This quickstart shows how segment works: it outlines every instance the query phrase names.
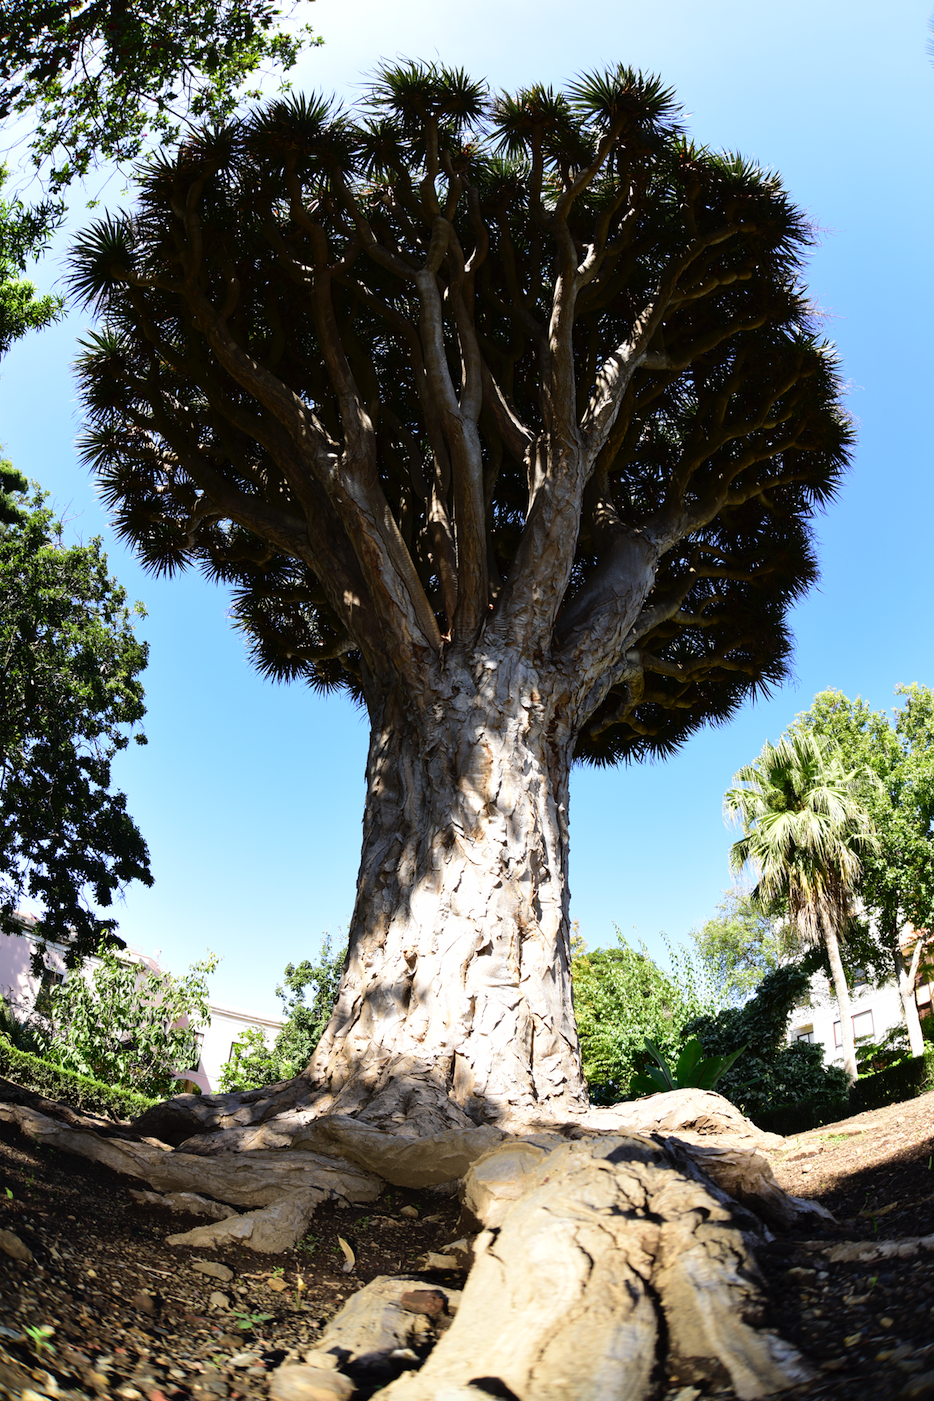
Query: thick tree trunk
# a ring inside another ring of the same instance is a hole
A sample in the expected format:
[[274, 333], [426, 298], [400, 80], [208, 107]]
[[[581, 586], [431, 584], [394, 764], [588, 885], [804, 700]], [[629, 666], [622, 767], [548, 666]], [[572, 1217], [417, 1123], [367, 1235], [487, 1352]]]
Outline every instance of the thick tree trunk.
[[578, 1110], [587, 1102], [570, 991], [568, 899], [568, 782], [572, 743], [566, 698], [505, 644], [499, 652], [486, 648], [482, 659], [459, 664], [449, 655], [434, 694], [411, 701], [395, 692], [386, 697], [374, 719], [368, 763], [362, 858], [346, 968], [334, 1014], [306, 1074], [334, 1097], [320, 1108], [348, 1112], [379, 1100], [381, 1117], [410, 1116], [422, 1082], [426, 1104], [438, 1105], [440, 1090], [473, 1119], [504, 1122], [533, 1113], [550, 1117]]
[[855, 1047], [849, 993], [839, 948], [838, 938], [834, 929], [827, 927], [825, 933], [825, 940], [831, 969], [841, 1022], [841, 1034], [844, 1069], [851, 1083], [855, 1082], [858, 1076], [855, 1054]]

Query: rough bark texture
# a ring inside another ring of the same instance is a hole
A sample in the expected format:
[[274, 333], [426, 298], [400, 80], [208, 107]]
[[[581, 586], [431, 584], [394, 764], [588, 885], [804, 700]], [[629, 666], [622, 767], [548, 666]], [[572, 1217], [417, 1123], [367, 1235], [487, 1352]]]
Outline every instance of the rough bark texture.
[[348, 960], [333, 1017], [308, 1071], [309, 1079], [331, 1091], [320, 1107], [346, 1114], [371, 1101], [374, 1114], [406, 1121], [414, 1133], [413, 1096], [424, 1083], [427, 1104], [437, 1106], [439, 1090], [474, 1119], [507, 1122], [513, 1114], [579, 1112], [587, 1102], [570, 994], [568, 895], [568, 780], [572, 741], [565, 699], [553, 667], [543, 675], [491, 639], [462, 666], [448, 665], [436, 692], [406, 706], [391, 697], [372, 727], [362, 856]]

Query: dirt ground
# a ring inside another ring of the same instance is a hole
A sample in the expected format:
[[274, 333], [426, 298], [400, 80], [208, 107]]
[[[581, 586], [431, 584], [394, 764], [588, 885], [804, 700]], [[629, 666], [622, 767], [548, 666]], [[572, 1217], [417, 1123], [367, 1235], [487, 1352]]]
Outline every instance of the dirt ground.
[[[457, 1235], [458, 1203], [453, 1196], [389, 1188], [372, 1208], [320, 1210], [300, 1248], [273, 1258], [229, 1247], [207, 1252], [165, 1245], [165, 1237], [200, 1222], [133, 1201], [130, 1181], [86, 1161], [34, 1145], [14, 1131], [0, 1125], [0, 1228], [17, 1236], [34, 1256], [28, 1263], [0, 1254], [0, 1399], [12, 1399], [117, 1397], [124, 1401], [179, 1401], [268, 1396], [270, 1373], [284, 1361], [299, 1361], [349, 1295], [377, 1275], [419, 1272], [427, 1252], [438, 1252]], [[815, 1198], [834, 1213], [838, 1224], [823, 1232], [775, 1240], [759, 1257], [771, 1301], [769, 1323], [812, 1361], [816, 1380], [788, 1395], [842, 1401], [934, 1401], [934, 1249], [906, 1259], [854, 1264], [830, 1264], [823, 1253], [841, 1239], [874, 1241], [934, 1234], [934, 1093], [910, 1102], [865, 1114], [787, 1140], [769, 1155], [780, 1184], [797, 1195]], [[701, 1390], [670, 1379], [665, 1401], [734, 1397], [730, 1389]], [[207, 1258], [233, 1272], [227, 1281], [197, 1273], [192, 1265]], [[457, 1274], [423, 1271], [425, 1280], [459, 1285]], [[356, 1254], [353, 1271], [347, 1274], [341, 1236]], [[424, 1333], [426, 1352], [436, 1338]]]

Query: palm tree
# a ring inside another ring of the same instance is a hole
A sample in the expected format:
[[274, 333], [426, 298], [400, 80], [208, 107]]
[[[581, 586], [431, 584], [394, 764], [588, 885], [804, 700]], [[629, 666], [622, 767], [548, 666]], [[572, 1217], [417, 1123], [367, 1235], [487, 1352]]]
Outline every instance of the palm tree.
[[756, 763], [743, 766], [734, 776], [734, 785], [725, 796], [725, 808], [743, 824], [744, 836], [731, 847], [731, 867], [738, 873], [749, 863], [759, 871], [754, 896], [764, 903], [782, 899], [804, 945], [826, 945], [840, 1014], [845, 1069], [852, 1082], [857, 1076], [849, 996], [840, 953], [840, 937], [851, 915], [861, 871], [859, 852], [876, 844], [871, 819], [860, 800], [859, 789], [864, 777], [862, 770], [848, 770], [838, 745], [806, 731], [784, 734], [777, 745], [766, 744]]

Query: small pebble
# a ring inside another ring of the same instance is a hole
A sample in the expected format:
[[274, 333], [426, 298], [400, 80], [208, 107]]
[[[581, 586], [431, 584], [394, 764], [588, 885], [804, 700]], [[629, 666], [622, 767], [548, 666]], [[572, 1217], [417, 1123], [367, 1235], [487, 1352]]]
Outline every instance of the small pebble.
[[33, 1262], [33, 1253], [15, 1233], [5, 1230], [0, 1230], [0, 1251], [12, 1259], [26, 1263]]
[[228, 1310], [230, 1306], [230, 1300], [228, 1296], [218, 1291], [213, 1291], [210, 1296], [209, 1304], [212, 1309], [223, 1310]]
[[192, 1261], [192, 1269], [200, 1274], [226, 1282], [231, 1281], [234, 1277], [232, 1269], [218, 1262], [204, 1261]]
[[312, 1349], [304, 1354], [304, 1362], [310, 1366], [323, 1370], [335, 1370], [339, 1368], [340, 1360], [335, 1354], [316, 1349]]
[[419, 1214], [416, 1206], [408, 1205], [401, 1208], [400, 1215], [410, 1219], [417, 1219]]
[[286, 1365], [276, 1370], [271, 1379], [269, 1394], [270, 1401], [350, 1401], [356, 1388], [349, 1378], [336, 1371], [303, 1365]]
[[879, 1326], [887, 1330], [893, 1326], [894, 1322], [893, 1318], [889, 1316], [883, 1316], [878, 1319]]
[[244, 1368], [249, 1367], [257, 1362], [258, 1358], [258, 1354], [248, 1351], [243, 1351], [232, 1356], [229, 1360], [231, 1366], [237, 1368]]

